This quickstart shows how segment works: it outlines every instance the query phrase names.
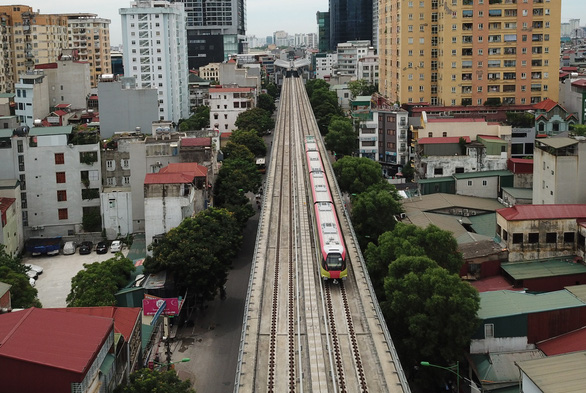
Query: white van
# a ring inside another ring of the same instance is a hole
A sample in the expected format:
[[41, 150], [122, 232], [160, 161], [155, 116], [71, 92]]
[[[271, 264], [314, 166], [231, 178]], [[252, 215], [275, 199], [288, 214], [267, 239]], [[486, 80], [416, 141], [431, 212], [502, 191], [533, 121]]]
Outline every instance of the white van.
[[76, 246], [75, 242], [71, 241], [69, 241], [65, 243], [63, 249], [63, 253], [64, 255], [68, 255], [75, 254], [76, 250]]

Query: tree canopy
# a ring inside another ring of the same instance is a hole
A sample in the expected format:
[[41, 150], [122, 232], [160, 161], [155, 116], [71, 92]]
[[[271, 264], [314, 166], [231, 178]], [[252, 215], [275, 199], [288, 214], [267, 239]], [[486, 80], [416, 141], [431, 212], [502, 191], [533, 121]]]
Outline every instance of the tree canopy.
[[323, 80], [319, 79], [308, 80], [306, 84], [306, 90], [321, 134], [326, 136], [331, 119], [335, 116], [342, 116], [343, 114], [342, 110], [339, 105], [337, 96], [335, 92], [329, 90], [329, 84]]
[[460, 359], [461, 354], [467, 350], [471, 337], [478, 325], [477, 314], [480, 303], [478, 292], [468, 283], [463, 281], [455, 274], [451, 274], [445, 269], [440, 267], [432, 260], [425, 256], [401, 256], [390, 264], [388, 275], [384, 280], [385, 300], [380, 304], [403, 363], [415, 365], [423, 359], [435, 364], [448, 364]]
[[369, 82], [363, 79], [360, 79], [355, 81], [351, 81], [348, 83], [348, 87], [351, 93], [353, 99], [359, 96], [370, 96], [378, 91], [378, 87], [369, 83]]
[[180, 131], [200, 130], [201, 129], [208, 128], [210, 125], [210, 107], [203, 105], [197, 107], [195, 112], [192, 116], [187, 119], [180, 121], [179, 128]]
[[203, 301], [213, 300], [218, 289], [222, 287], [226, 282], [228, 270], [242, 243], [242, 238], [237, 220], [234, 213], [226, 209], [210, 208], [201, 212], [194, 217], [184, 219], [179, 226], [170, 230], [160, 241], [153, 245], [153, 256], [146, 259], [145, 264], [145, 271], [149, 273], [165, 270], [174, 274], [176, 289], [181, 292], [188, 289], [190, 294]]
[[271, 95], [263, 93], [258, 96], [257, 105], [257, 107], [264, 109], [270, 113], [272, 114], [275, 110], [276, 108], [274, 99]]
[[378, 239], [378, 244], [370, 243], [365, 252], [365, 258], [374, 288], [380, 300], [384, 299], [384, 293], [382, 289], [382, 277], [386, 276], [390, 263], [402, 256], [426, 256], [436, 262], [439, 266], [444, 268], [451, 274], [459, 273], [460, 269], [464, 262], [456, 241], [451, 232], [443, 230], [434, 225], [430, 225], [424, 229], [413, 225], [398, 222], [393, 230], [383, 233]]
[[249, 148], [241, 144], [235, 143], [229, 140], [222, 150], [224, 154], [224, 160], [233, 159], [240, 159], [252, 162], [255, 158], [255, 156], [249, 149]]
[[268, 131], [274, 128], [274, 121], [271, 117], [271, 113], [262, 108], [253, 108], [240, 113], [237, 118], [235, 122], [235, 126], [239, 129], [246, 130], [256, 130], [259, 136], [265, 135]]
[[387, 183], [380, 183], [370, 187], [364, 192], [358, 194], [352, 198], [352, 202], [351, 219], [357, 235], [361, 249], [364, 250], [369, 242], [376, 242], [380, 235], [385, 232], [390, 231], [395, 227], [396, 221], [395, 216], [404, 211], [400, 202], [400, 197], [395, 187]]
[[234, 131], [233, 131], [231, 136], [230, 141], [234, 143], [246, 146], [256, 157], [262, 157], [266, 155], [267, 149], [266, 145], [263, 139], [258, 135], [256, 131], [252, 130], [239, 129]]
[[12, 308], [19, 308], [42, 307], [37, 295], [38, 291], [30, 285], [29, 279], [26, 273], [29, 268], [22, 264], [19, 258], [15, 258], [6, 253], [4, 245], [0, 244], [0, 281], [10, 285], [11, 303]]
[[512, 126], [510, 127], [517, 128], [531, 128], [535, 126], [535, 118], [533, 114], [525, 112], [524, 113], [506, 112], [507, 123]]
[[325, 136], [325, 144], [328, 149], [344, 156], [352, 154], [358, 148], [358, 136], [354, 128], [351, 120], [347, 118], [337, 117], [333, 117], [330, 122], [328, 129], [328, 132]]
[[310, 98], [312, 97], [314, 91], [317, 90], [322, 89], [329, 90], [330, 85], [324, 80], [322, 79], [311, 79], [306, 82], [305, 86], [307, 93]]
[[118, 252], [114, 257], [102, 262], [96, 262], [89, 264], [84, 264], [84, 269], [78, 272], [71, 280], [71, 291], [66, 299], [68, 307], [84, 307], [111, 306], [116, 304], [115, 294], [128, 283], [131, 274], [135, 269], [133, 262]]
[[371, 186], [384, 182], [382, 175], [382, 168], [379, 163], [367, 158], [358, 157], [345, 156], [333, 163], [333, 169], [341, 191], [353, 194], [357, 194], [365, 191]]
[[180, 380], [175, 370], [163, 371], [157, 371], [146, 368], [142, 368], [130, 374], [128, 384], [119, 386], [114, 392], [119, 393], [195, 393], [195, 390], [191, 388], [191, 384], [189, 380], [185, 381]]
[[268, 94], [274, 99], [276, 99], [279, 95], [279, 89], [275, 83], [271, 82], [267, 82], [263, 81], [262, 86], [262, 88], [267, 90], [267, 94]]

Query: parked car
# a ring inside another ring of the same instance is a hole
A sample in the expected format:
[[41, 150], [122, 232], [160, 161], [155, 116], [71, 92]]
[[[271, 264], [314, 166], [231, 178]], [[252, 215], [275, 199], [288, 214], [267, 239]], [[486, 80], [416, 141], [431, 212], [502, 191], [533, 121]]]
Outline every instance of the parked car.
[[38, 275], [43, 273], [43, 268], [37, 265], [26, 263], [28, 264], [24, 264], [29, 268], [29, 271], [33, 271], [37, 273]]
[[110, 251], [113, 253], [120, 252], [122, 248], [122, 242], [119, 240], [115, 240], [111, 243], [110, 247]]
[[77, 247], [76, 243], [72, 241], [69, 241], [65, 243], [63, 249], [63, 254], [66, 255], [70, 255], [75, 253]]
[[102, 241], [98, 243], [96, 247], [96, 253], [99, 254], [103, 254], [107, 253], [108, 250], [108, 246], [106, 242], [105, 242]]
[[90, 254], [92, 252], [93, 244], [91, 241], [85, 241], [81, 243], [79, 250], [79, 254], [82, 255]]

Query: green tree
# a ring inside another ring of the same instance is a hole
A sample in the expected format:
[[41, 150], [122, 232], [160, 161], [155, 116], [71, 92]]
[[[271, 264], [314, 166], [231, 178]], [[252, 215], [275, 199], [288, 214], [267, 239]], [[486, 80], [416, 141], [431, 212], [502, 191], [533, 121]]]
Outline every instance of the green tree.
[[210, 208], [201, 212], [194, 217], [184, 219], [178, 227], [172, 229], [158, 242], [153, 247], [153, 256], [145, 261], [145, 271], [149, 273], [165, 270], [174, 274], [176, 290], [180, 293], [186, 290], [200, 300], [204, 301], [213, 300], [217, 290], [225, 284], [228, 270], [242, 243], [242, 238], [237, 220], [234, 213], [225, 209]]
[[321, 84], [316, 83], [314, 87], [308, 90], [310, 101], [321, 134], [326, 136], [331, 119], [335, 116], [343, 116], [343, 112], [338, 103], [338, 99], [335, 92], [329, 90], [329, 85], [324, 81], [325, 86], [321, 88], [315, 88]]
[[341, 191], [352, 194], [358, 194], [363, 192], [373, 185], [379, 184], [384, 182], [382, 175], [382, 168], [379, 163], [370, 159], [362, 157], [357, 157], [345, 156], [333, 163], [333, 169]]
[[355, 152], [358, 146], [358, 136], [350, 119], [338, 117], [333, 117], [328, 128], [328, 132], [325, 136], [325, 143], [328, 150], [334, 151], [338, 154], [345, 155], [343, 156], [350, 155]]
[[228, 141], [224, 148], [222, 150], [224, 154], [224, 160], [233, 159], [241, 159], [246, 160], [252, 162], [255, 160], [255, 155], [244, 145], [232, 142], [233, 141]]
[[586, 125], [578, 124], [573, 124], [570, 126], [572, 134], [579, 136], [585, 136], [586, 134]]
[[270, 113], [264, 109], [260, 108], [253, 108], [243, 112], [239, 114], [235, 122], [235, 126], [239, 129], [246, 130], [256, 130], [259, 136], [265, 135], [270, 129], [274, 128], [274, 121], [271, 117]]
[[380, 183], [370, 187], [367, 191], [356, 195], [352, 200], [351, 221], [356, 231], [361, 249], [364, 250], [369, 242], [376, 242], [380, 235], [393, 229], [396, 223], [395, 215], [400, 214], [403, 210], [398, 193], [395, 187], [387, 183]]
[[387, 276], [384, 281], [384, 287], [386, 298], [380, 305], [402, 360], [406, 364], [416, 365], [423, 359], [435, 364], [448, 364], [460, 359], [461, 354], [467, 350], [471, 337], [478, 325], [477, 313], [480, 303], [478, 292], [468, 283], [463, 281], [457, 276], [440, 267], [432, 260], [425, 256], [402, 256], [391, 263]]
[[135, 269], [133, 262], [119, 253], [114, 257], [102, 262], [96, 262], [89, 264], [84, 264], [84, 269], [78, 272], [71, 280], [71, 291], [66, 299], [68, 307], [82, 307], [111, 306], [116, 304], [115, 293], [127, 284], [131, 274]]
[[210, 126], [210, 107], [203, 105], [197, 107], [195, 113], [187, 119], [179, 121], [179, 130], [183, 132], [193, 130], [199, 130], [207, 128]]
[[369, 82], [363, 79], [358, 80], [349, 82], [348, 85], [352, 98], [353, 99], [359, 96], [371, 96], [378, 91], [378, 87], [369, 83]]
[[155, 371], [147, 368], [142, 368], [130, 374], [128, 384], [119, 386], [114, 392], [119, 393], [195, 393], [195, 390], [191, 388], [191, 384], [189, 380], [185, 381], [180, 380], [175, 370], [163, 371]]
[[406, 180], [407, 182], [412, 181], [415, 173], [415, 171], [411, 162], [409, 162], [403, 166], [401, 170], [401, 172], [403, 176]]
[[262, 87], [264, 89], [266, 89], [268, 94], [274, 99], [276, 99], [279, 95], [279, 89], [275, 83], [271, 82], [263, 82]]
[[99, 206], [95, 207], [85, 207], [83, 210], [82, 224], [84, 231], [91, 232], [97, 232], [101, 231], [102, 227], [102, 220], [101, 216], [100, 207]]
[[257, 107], [264, 109], [270, 113], [272, 114], [275, 110], [276, 109], [275, 102], [274, 98], [271, 95], [262, 93], [258, 97], [257, 103]]
[[4, 265], [0, 265], [0, 282], [1, 282], [11, 285], [10, 291], [11, 297], [11, 304], [12, 308], [19, 308], [42, 307], [42, 306], [37, 296], [37, 290], [30, 285], [29, 280], [26, 274], [17, 272]]
[[238, 130], [233, 131], [231, 136], [230, 141], [234, 143], [246, 146], [256, 157], [263, 157], [266, 155], [267, 149], [266, 145], [263, 139], [259, 136], [255, 130], [238, 129]]
[[309, 98], [311, 98], [313, 94], [314, 91], [319, 90], [324, 90], [329, 91], [330, 86], [325, 80], [321, 79], [311, 79], [306, 82], [305, 87]]
[[402, 223], [397, 223], [392, 231], [385, 232], [378, 239], [378, 244], [370, 243], [365, 252], [365, 258], [370, 276], [376, 292], [380, 300], [384, 299], [384, 293], [382, 289], [382, 277], [386, 276], [390, 263], [402, 256], [426, 256], [436, 262], [439, 266], [444, 268], [451, 274], [458, 274], [464, 262], [461, 254], [458, 250], [458, 245], [451, 232], [442, 230], [436, 226], [430, 225], [425, 228]]
[[521, 113], [507, 112], [506, 114], [507, 122], [511, 127], [516, 128], [531, 128], [535, 126], [535, 118], [533, 114], [527, 112]]

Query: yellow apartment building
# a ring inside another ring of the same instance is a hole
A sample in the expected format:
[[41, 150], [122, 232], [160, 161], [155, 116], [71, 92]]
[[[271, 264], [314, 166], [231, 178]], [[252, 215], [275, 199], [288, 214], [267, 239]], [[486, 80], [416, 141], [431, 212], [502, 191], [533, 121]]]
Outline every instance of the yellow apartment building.
[[561, 1], [555, 0], [379, 0], [379, 25], [380, 92], [390, 100], [402, 103], [424, 103], [446, 106], [497, 104], [529, 104], [539, 102], [547, 98], [558, 101], [558, 82], [561, 12]]

